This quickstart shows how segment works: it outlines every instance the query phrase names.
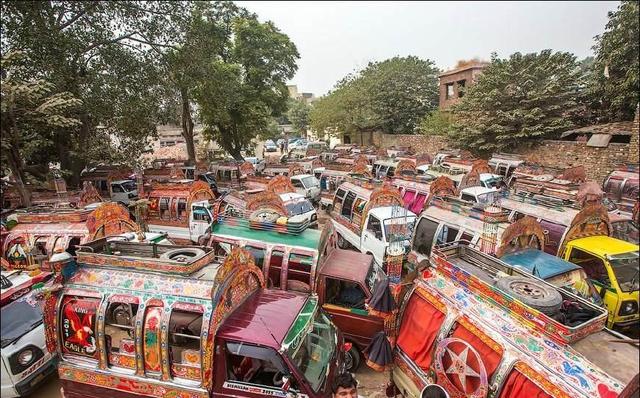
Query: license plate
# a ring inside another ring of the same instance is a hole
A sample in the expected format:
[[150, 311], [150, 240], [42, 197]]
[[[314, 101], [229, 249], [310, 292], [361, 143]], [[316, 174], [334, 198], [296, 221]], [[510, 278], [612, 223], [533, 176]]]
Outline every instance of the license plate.
[[31, 388], [32, 387], [39, 383], [40, 381], [44, 379], [44, 375], [45, 374], [41, 373], [35, 377], [30, 383]]

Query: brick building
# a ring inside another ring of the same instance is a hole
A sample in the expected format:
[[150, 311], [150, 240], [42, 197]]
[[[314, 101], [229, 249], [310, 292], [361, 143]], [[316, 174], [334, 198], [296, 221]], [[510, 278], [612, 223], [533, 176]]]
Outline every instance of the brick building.
[[442, 73], [439, 77], [439, 106], [442, 111], [457, 102], [459, 98], [463, 97], [465, 88], [473, 84], [482, 71], [489, 63], [484, 62], [473, 62]]

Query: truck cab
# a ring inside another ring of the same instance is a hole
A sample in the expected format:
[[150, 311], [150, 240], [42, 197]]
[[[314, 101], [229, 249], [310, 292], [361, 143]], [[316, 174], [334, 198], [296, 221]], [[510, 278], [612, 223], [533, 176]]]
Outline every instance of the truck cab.
[[79, 251], [77, 270], [58, 293], [56, 316], [57, 351], [61, 359], [58, 369], [64, 398], [95, 398], [109, 396], [130, 396], [157, 397], [160, 390], [163, 396], [188, 397], [257, 397], [294, 395], [326, 398], [335, 375], [343, 369], [343, 337], [314, 298], [298, 292], [263, 290], [264, 281], [249, 252], [240, 248], [233, 249], [222, 263], [218, 261], [212, 249], [200, 246], [169, 246], [99, 240], [89, 243]]
[[474, 203], [485, 204], [489, 204], [493, 203], [499, 199], [500, 195], [496, 189], [477, 186], [462, 189], [459, 196], [462, 200]]
[[0, 310], [1, 324], [1, 355], [2, 365], [0, 395], [7, 398], [27, 396], [46, 378], [55, 372], [55, 356], [48, 352], [46, 347], [41, 302], [37, 299], [32, 289], [34, 284], [47, 281], [53, 274], [35, 271], [36, 275], [22, 271], [2, 271], [2, 306]]
[[352, 247], [362, 252], [371, 254], [379, 266], [383, 265], [387, 249], [393, 241], [407, 250], [417, 215], [403, 207], [404, 203], [397, 188], [390, 186], [362, 186], [352, 182], [344, 182], [337, 190], [334, 198], [331, 213], [331, 220], [338, 234], [338, 246], [344, 249]]
[[638, 246], [630, 243], [606, 236], [592, 236], [568, 241], [562, 258], [579, 266], [584, 270], [602, 298], [609, 314], [607, 326], [611, 328], [622, 329], [637, 328], [640, 318], [638, 312], [639, 290], [639, 263]]
[[111, 196], [112, 201], [120, 203], [124, 205], [128, 205], [129, 203], [138, 199], [138, 194], [136, 182], [132, 180], [119, 180], [117, 181], [112, 181], [110, 186]]
[[307, 174], [298, 175], [292, 176], [290, 178], [292, 185], [296, 188], [296, 192], [302, 195], [311, 201], [315, 203], [319, 202], [320, 198], [320, 183], [317, 178], [313, 175]]

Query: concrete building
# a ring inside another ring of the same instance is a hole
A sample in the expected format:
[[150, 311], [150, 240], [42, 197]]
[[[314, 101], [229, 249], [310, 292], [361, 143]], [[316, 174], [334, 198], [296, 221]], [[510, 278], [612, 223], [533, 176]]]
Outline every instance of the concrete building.
[[466, 63], [456, 68], [445, 72], [439, 75], [439, 108], [443, 111], [460, 100], [464, 95], [465, 89], [474, 83], [483, 70], [488, 64], [485, 62], [475, 62]]
[[[184, 138], [181, 133], [183, 127], [174, 125], [158, 125], [157, 128], [158, 135], [158, 139], [155, 141], [154, 146], [161, 147], [170, 146], [185, 142]], [[202, 132], [203, 128], [202, 125], [195, 124], [194, 129], [194, 143], [196, 147], [203, 141]]]
[[287, 87], [289, 91], [289, 97], [298, 100], [305, 102], [306, 104], [310, 104], [317, 99], [313, 93], [309, 93], [299, 92], [297, 86], [298, 85], [288, 85]]

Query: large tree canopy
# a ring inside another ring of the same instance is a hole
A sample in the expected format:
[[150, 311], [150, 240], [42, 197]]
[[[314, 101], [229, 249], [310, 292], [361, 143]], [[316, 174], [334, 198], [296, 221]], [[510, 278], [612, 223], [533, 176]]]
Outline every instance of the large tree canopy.
[[617, 10], [609, 13], [609, 20], [602, 35], [596, 37], [596, 43], [593, 48], [595, 52], [595, 59], [591, 76], [590, 91], [592, 104], [600, 121], [632, 120], [639, 101], [640, 85], [640, 67], [639, 63], [640, 53], [639, 5], [638, 1], [622, 1]]
[[[66, 1], [14, 1], [2, 3], [2, 53], [17, 50], [24, 52], [29, 60], [21, 71], [28, 77], [45, 79], [61, 91], [69, 92], [82, 101], [74, 115], [81, 123], [73, 128], [50, 128], [34, 131], [34, 142], [40, 142], [41, 162], [46, 165], [50, 161], [60, 162], [62, 169], [71, 171], [72, 182], [77, 182], [81, 170], [91, 161], [120, 161], [137, 159], [148, 136], [154, 134], [159, 104], [161, 99], [156, 57], [151, 48], [169, 46], [182, 37], [175, 23], [188, 7], [186, 2], [102, 1], [88, 2]], [[113, 142], [129, 143], [127, 152], [115, 150]]]
[[334, 90], [316, 102], [310, 115], [310, 122], [313, 129], [317, 131], [326, 130], [347, 133], [376, 129], [391, 134], [414, 133], [419, 122], [424, 116], [437, 108], [438, 102], [438, 71], [431, 60], [423, 60], [414, 56], [396, 57], [380, 62], [371, 63], [363, 70], [358, 73], [349, 75], [337, 84]]
[[476, 83], [468, 89], [462, 101], [452, 107], [455, 123], [452, 135], [458, 146], [481, 152], [488, 152], [505, 150], [520, 144], [525, 140], [535, 138], [549, 138], [573, 126], [572, 117], [582, 109], [579, 103], [581, 82], [579, 66], [573, 54], [548, 50], [539, 53], [525, 54], [515, 53], [507, 59], [500, 59], [493, 53], [491, 64], [486, 67]]
[[288, 95], [286, 81], [292, 78], [297, 68], [296, 60], [300, 57], [294, 44], [270, 22], [262, 23], [255, 16], [235, 7], [224, 7], [217, 10], [215, 14], [202, 14], [202, 24], [222, 33], [222, 53], [207, 63], [204, 76], [196, 82], [195, 96], [199, 109], [199, 115], [205, 127], [205, 134], [213, 139], [232, 156], [237, 159], [242, 159], [241, 151], [249, 146], [252, 139], [257, 135], [269, 131], [271, 120], [286, 111]]

